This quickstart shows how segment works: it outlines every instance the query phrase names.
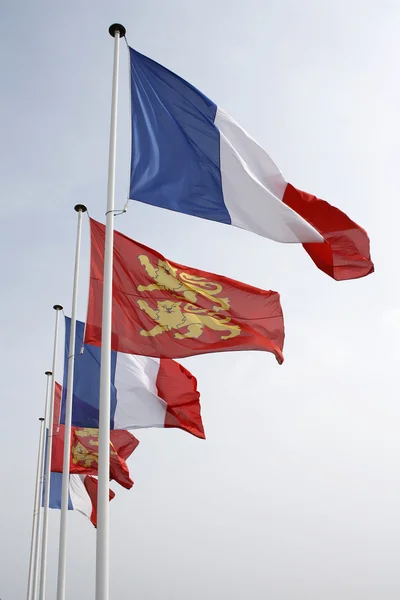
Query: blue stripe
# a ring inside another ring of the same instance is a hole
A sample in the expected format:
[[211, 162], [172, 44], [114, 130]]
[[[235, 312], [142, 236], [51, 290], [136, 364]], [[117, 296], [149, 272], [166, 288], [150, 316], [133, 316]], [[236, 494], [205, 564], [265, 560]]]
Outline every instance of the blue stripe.
[[[61, 509], [62, 480], [62, 473], [51, 472], [50, 483], [50, 490], [49, 507], [56, 509]], [[74, 508], [69, 494], [68, 496], [68, 509], [73, 510]], [[45, 504], [42, 500], [42, 506]]]
[[[72, 425], [80, 427], [99, 427], [100, 365], [101, 348], [83, 344], [84, 340], [85, 324], [77, 320], [75, 351], [74, 385], [72, 418]], [[69, 352], [69, 342], [71, 322], [70, 317], [65, 317], [65, 328], [66, 334], [64, 360], [64, 372], [61, 415], [61, 423], [65, 423], [65, 404], [67, 385], [67, 368]], [[117, 353], [113, 351], [111, 355], [111, 411], [110, 428], [114, 429], [114, 418], [116, 407], [116, 390], [114, 385]]]
[[194, 216], [229, 224], [231, 220], [224, 202], [220, 169], [220, 141], [219, 132], [214, 123], [217, 107], [212, 101], [183, 79], [157, 63], [130, 48], [132, 116], [132, 144], [130, 198], [142, 202]]

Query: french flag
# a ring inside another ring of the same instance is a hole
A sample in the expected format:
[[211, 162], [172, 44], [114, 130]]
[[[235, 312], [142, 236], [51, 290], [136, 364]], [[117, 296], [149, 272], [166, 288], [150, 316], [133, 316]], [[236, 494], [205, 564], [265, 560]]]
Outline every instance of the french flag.
[[[199, 438], [205, 438], [196, 379], [190, 372], [177, 362], [170, 359], [154, 358], [112, 351], [111, 356], [111, 413], [110, 428], [124, 430], [155, 427], [166, 428], [179, 428]], [[100, 359], [102, 348], [84, 343], [85, 326], [83, 322], [77, 321], [76, 336], [72, 418], [72, 426], [99, 428]], [[67, 371], [71, 318], [65, 317], [66, 332], [65, 341], [63, 396], [61, 411], [61, 424], [65, 423], [65, 400], [67, 385]]]
[[130, 199], [187, 214], [235, 226], [282, 243], [301, 243], [316, 265], [336, 280], [360, 278], [373, 272], [374, 268], [370, 256], [368, 236], [365, 231], [340, 210], [310, 194], [300, 191], [286, 181], [276, 165], [262, 147], [236, 122], [210, 99], [182, 78], [130, 47], [132, 120], [132, 142]]
[[[97, 526], [97, 493], [98, 483], [97, 478], [90, 476], [70, 474], [69, 483], [68, 509], [78, 511], [87, 517], [96, 528]], [[62, 477], [62, 473], [52, 472], [50, 480], [50, 492], [49, 507], [55, 509], [61, 509]], [[110, 488], [109, 497], [110, 501], [115, 497], [115, 493]]]

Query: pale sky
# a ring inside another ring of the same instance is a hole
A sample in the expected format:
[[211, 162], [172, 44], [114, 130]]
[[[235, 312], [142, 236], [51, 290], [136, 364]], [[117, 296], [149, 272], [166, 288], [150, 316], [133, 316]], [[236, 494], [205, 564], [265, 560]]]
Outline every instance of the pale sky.
[[[182, 361], [198, 379], [207, 441], [202, 441], [178, 430], [137, 431], [141, 444], [128, 462], [136, 486], [129, 492], [113, 484], [117, 496], [111, 504], [111, 598], [145, 600], [396, 600], [400, 597], [400, 412], [398, 388], [400, 317], [398, 252], [399, 66], [400, 3], [396, 0], [204, 0], [200, 3], [177, 0], [55, 2], [45, 0], [3, 2], [1, 14], [1, 243], [2, 267], [1, 324], [2, 417], [0, 443], [2, 491], [0, 502], [0, 598], [6, 600], [25, 598], [26, 590], [39, 424], [43, 411], [47, 368], [51, 368], [55, 302], [62, 304], [70, 315], [76, 223], [75, 203], [85, 203], [92, 217], [102, 221], [105, 214], [113, 41], [107, 29], [115, 20], [125, 25], [130, 45], [188, 79], [239, 122], [265, 148], [291, 183], [340, 207], [369, 232], [376, 273], [358, 282], [334, 282], [317, 269], [300, 246], [278, 244], [230, 227], [131, 202], [127, 214], [116, 219], [116, 228], [177, 262], [215, 272], [280, 293], [286, 323], [285, 363], [279, 367], [270, 353], [238, 352], [195, 357]], [[81, 514], [70, 512], [68, 532], [68, 598], [94, 599], [95, 530]], [[128, 54], [123, 43], [121, 57], [116, 208], [124, 205], [128, 187], [130, 154], [128, 72]], [[48, 600], [55, 599], [60, 511], [50, 511]], [[78, 318], [86, 320], [89, 251], [88, 225], [85, 219]], [[57, 380], [62, 381], [63, 332], [61, 328]]]

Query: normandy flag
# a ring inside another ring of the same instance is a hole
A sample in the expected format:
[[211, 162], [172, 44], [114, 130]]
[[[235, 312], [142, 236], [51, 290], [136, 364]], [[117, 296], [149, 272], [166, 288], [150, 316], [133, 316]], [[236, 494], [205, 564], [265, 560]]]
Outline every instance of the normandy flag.
[[[98, 428], [84, 428], [72, 426], [71, 434], [70, 474], [98, 475], [98, 440], [99, 432]], [[126, 489], [130, 489], [134, 483], [130, 477], [129, 470], [126, 460], [138, 446], [139, 442], [130, 432], [123, 430], [112, 430], [110, 434], [110, 479], [114, 480]], [[51, 472], [62, 472], [63, 468], [64, 436], [65, 430], [64, 424], [53, 430]]]
[[[98, 443], [99, 429], [90, 427], [78, 427], [72, 426], [71, 434], [70, 473], [74, 475], [98, 475]], [[110, 478], [116, 481], [125, 488], [130, 489], [134, 483], [130, 477], [129, 470], [126, 461], [140, 443], [129, 431], [121, 430], [116, 430], [110, 432]], [[52, 473], [62, 473], [63, 464], [65, 425], [60, 423], [61, 400], [63, 390], [61, 385], [56, 382], [55, 387], [54, 409], [51, 469]], [[79, 481], [75, 477], [74, 481]]]
[[364, 230], [340, 210], [314, 195], [302, 191], [287, 182], [274, 162], [262, 147], [237, 123], [215, 103], [185, 80], [149, 58], [130, 48], [132, 117], [132, 145], [130, 199], [156, 206], [238, 227], [279, 242], [288, 243], [301, 243], [317, 267], [336, 280], [356, 279], [372, 273], [374, 269], [370, 256], [368, 236]]
[[[272, 291], [267, 291], [221, 276], [171, 262], [154, 250], [138, 243], [116, 231], [114, 239], [112, 329], [111, 343], [112, 350], [123, 353], [165, 358], [180, 358], [200, 354], [233, 350], [261, 350], [273, 353], [279, 363], [283, 362], [284, 325], [279, 293]], [[101, 337], [105, 226], [91, 219], [91, 261], [89, 299], [85, 338], [85, 344], [101, 346]]]

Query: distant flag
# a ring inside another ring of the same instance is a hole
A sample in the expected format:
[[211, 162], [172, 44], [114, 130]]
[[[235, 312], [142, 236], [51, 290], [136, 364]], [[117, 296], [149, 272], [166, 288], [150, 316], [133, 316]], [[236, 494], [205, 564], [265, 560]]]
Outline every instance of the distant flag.
[[[89, 428], [71, 427], [71, 440], [70, 473], [75, 474], [97, 475], [98, 471], [98, 438], [99, 432], [98, 428]], [[123, 430], [113, 430], [110, 436], [110, 479], [114, 480], [122, 486], [129, 489], [133, 486], [133, 482], [129, 474], [129, 469], [126, 463], [126, 460], [138, 446], [139, 442], [130, 432]], [[62, 472], [63, 468], [64, 436], [65, 426], [61, 424], [53, 433], [53, 438], [52, 461], [51, 468], [52, 472]]]
[[323, 271], [337, 280], [354, 279], [370, 274], [374, 269], [370, 256], [368, 236], [364, 230], [338, 209], [312, 195], [297, 189], [285, 180], [278, 168], [261, 146], [216, 104], [183, 79], [130, 47], [132, 116], [132, 145], [130, 199], [195, 216], [239, 227], [279, 242], [302, 243], [315, 264]]
[[[283, 360], [282, 350], [284, 337], [283, 316], [278, 293], [256, 288], [229, 278], [173, 263], [157, 252], [136, 242], [116, 231], [114, 240], [112, 341], [112, 349], [119, 352], [164, 358], [177, 358], [206, 353], [234, 350], [262, 350], [273, 353], [280, 364]], [[91, 264], [89, 300], [85, 339], [86, 344], [101, 345], [101, 330], [105, 226], [91, 219]]]
[[55, 382], [54, 399], [53, 423], [53, 426], [56, 427], [59, 425], [60, 421], [61, 402], [62, 398], [62, 386], [57, 382]]
[[[69, 486], [68, 509], [78, 511], [87, 517], [96, 528], [97, 526], [97, 491], [98, 483], [95, 477], [88, 475], [70, 475]], [[50, 495], [49, 508], [61, 509], [62, 473], [58, 473], [52, 472], [50, 480]], [[110, 488], [109, 495], [110, 502], [115, 497], [115, 493]]]
[[[133, 429], [153, 427], [179, 428], [201, 438], [205, 438], [204, 430], [200, 411], [200, 395], [197, 389], [197, 380], [190, 372], [177, 362], [170, 359], [145, 357], [113, 351], [111, 361], [112, 366], [111, 383], [111, 415], [110, 425], [111, 429]], [[76, 332], [74, 387], [72, 418], [72, 425], [80, 427], [98, 427], [99, 419], [100, 365], [100, 347], [84, 344], [85, 323], [78, 321]], [[66, 335], [64, 373], [64, 390], [66, 390], [67, 374], [67, 365], [69, 353], [69, 335], [71, 323], [70, 317], [65, 317]], [[61, 422], [65, 422], [65, 397], [61, 412]]]

